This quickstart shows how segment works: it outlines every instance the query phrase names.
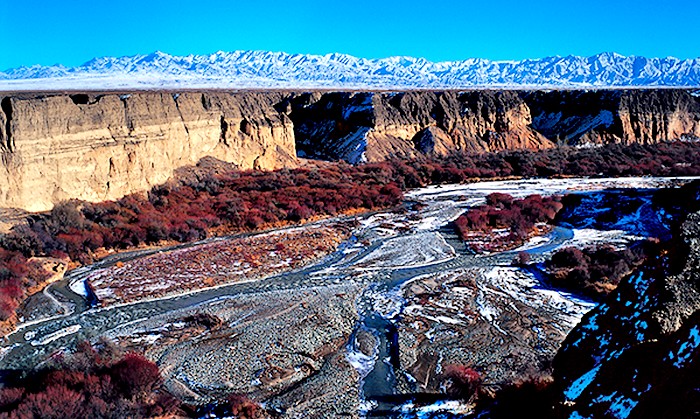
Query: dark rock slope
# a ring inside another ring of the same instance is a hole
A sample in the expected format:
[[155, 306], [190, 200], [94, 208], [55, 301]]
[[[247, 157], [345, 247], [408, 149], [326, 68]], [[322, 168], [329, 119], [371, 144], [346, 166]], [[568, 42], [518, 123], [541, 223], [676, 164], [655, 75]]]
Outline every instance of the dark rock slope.
[[[558, 417], [586, 418], [637, 418], [698, 417], [700, 413], [700, 268], [700, 211], [689, 215], [679, 229], [679, 240], [667, 246], [657, 259], [622, 283], [607, 301], [588, 313], [577, 327], [569, 334], [554, 361], [554, 375], [558, 397]], [[694, 187], [684, 191], [697, 202], [700, 197], [700, 185], [696, 183]]]
[[691, 91], [665, 89], [661, 90], [623, 90], [536, 92], [523, 93], [523, 97], [530, 109], [533, 121], [532, 127], [547, 138], [559, 144], [601, 144], [613, 142], [629, 144], [634, 143], [653, 143], [670, 140], [698, 138], [700, 134], [700, 98]]

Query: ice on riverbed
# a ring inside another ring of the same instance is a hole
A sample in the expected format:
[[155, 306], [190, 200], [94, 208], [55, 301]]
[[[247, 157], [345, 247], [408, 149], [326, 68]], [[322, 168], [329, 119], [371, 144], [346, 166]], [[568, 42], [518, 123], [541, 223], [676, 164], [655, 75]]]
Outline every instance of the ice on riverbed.
[[486, 283], [484, 289], [497, 294], [504, 294], [533, 308], [547, 308], [557, 310], [570, 326], [576, 325], [583, 315], [595, 307], [595, 303], [580, 299], [567, 292], [540, 287], [536, 278], [530, 273], [514, 267], [495, 267], [484, 273], [483, 278]]
[[564, 245], [568, 247], [584, 247], [599, 244], [606, 243], [623, 246], [633, 241], [640, 240], [644, 238], [628, 234], [624, 231], [620, 230], [611, 230], [605, 231], [594, 229], [573, 229], [574, 237]]
[[162, 334], [148, 334], [143, 336], [132, 338], [131, 341], [133, 343], [144, 343], [147, 345], [152, 345], [158, 340], [162, 338]]
[[[420, 203], [422, 207], [408, 223], [412, 231], [435, 231], [455, 219], [468, 208], [483, 204], [488, 195], [495, 192], [506, 193], [520, 199], [536, 193], [545, 196], [588, 192], [609, 189], [631, 189], [668, 187], [680, 182], [696, 179], [696, 177], [624, 177], [622, 178], [608, 178], [534, 179], [478, 182], [468, 184], [458, 184], [431, 186], [412, 190], [406, 193], [406, 200]], [[632, 236], [622, 236], [612, 232], [610, 236], [598, 237], [601, 241], [617, 241], [622, 242], [632, 240]], [[404, 214], [395, 214], [381, 220], [397, 223], [406, 219]], [[519, 250], [527, 250], [545, 243], [534, 239]], [[380, 219], [374, 218], [366, 222], [365, 227], [377, 223]], [[581, 237], [581, 240], [594, 240], [596, 237]]]
[[[665, 187], [671, 184], [676, 180], [689, 180], [696, 179], [696, 177], [621, 177], [619, 178], [581, 178], [559, 179], [534, 179], [480, 182], [468, 184], [446, 185], [431, 186], [414, 190], [406, 194], [407, 198], [420, 201], [453, 199], [457, 198], [481, 201], [491, 193], [497, 192], [509, 194], [517, 198], [521, 198], [534, 194], [549, 195], [576, 192], [582, 192], [618, 188], [627, 188], [636, 189]], [[472, 202], [465, 201], [470, 205], [476, 205]]]
[[360, 345], [355, 334], [349, 343], [347, 347], [346, 359], [351, 366], [353, 366], [358, 373], [361, 379], [364, 379], [373, 369], [379, 353], [378, 343], [379, 341], [375, 339], [375, 345], [373, 346], [371, 355], [365, 354], [358, 349]]
[[46, 335], [43, 338], [31, 341], [31, 346], [42, 346], [50, 343], [56, 340], [76, 333], [81, 329], [81, 325], [73, 325]]
[[456, 254], [454, 248], [448, 244], [440, 234], [435, 232], [422, 233], [399, 237], [385, 242], [378, 248], [357, 262], [357, 266], [368, 269], [389, 268], [399, 268], [416, 267], [439, 262], [454, 258]]
[[536, 248], [545, 244], [551, 241], [551, 238], [548, 236], [536, 236], [529, 239], [526, 243], [519, 247], [513, 250], [516, 252], [528, 250]]
[[85, 283], [85, 279], [80, 279], [78, 280], [70, 283], [69, 286], [70, 290], [76, 294], [84, 297], [87, 298], [87, 291]]
[[414, 317], [418, 316], [436, 323], [439, 323], [451, 325], [462, 325], [466, 323], [461, 320], [451, 317], [444, 315], [438, 315], [434, 316], [428, 313], [427, 308], [420, 305], [414, 304], [404, 308], [403, 313], [406, 315]]
[[440, 414], [459, 415], [465, 415], [471, 413], [473, 410], [473, 405], [464, 404], [462, 401], [452, 400], [442, 400], [431, 404], [423, 406], [417, 406], [412, 402], [406, 403], [394, 409], [395, 411], [399, 412], [399, 418], [406, 419], [424, 419], [433, 418]]

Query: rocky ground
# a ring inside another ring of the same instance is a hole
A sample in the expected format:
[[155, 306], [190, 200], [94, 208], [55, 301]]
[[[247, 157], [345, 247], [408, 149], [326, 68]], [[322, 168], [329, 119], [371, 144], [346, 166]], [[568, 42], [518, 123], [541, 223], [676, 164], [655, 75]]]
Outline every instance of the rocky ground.
[[[664, 184], [662, 179], [499, 181], [497, 182], [424, 189], [410, 194], [406, 212], [374, 214], [361, 218], [352, 238], [319, 264], [272, 276], [152, 300], [87, 309], [54, 320], [28, 325], [5, 339], [0, 366], [15, 369], [46, 357], [83, 339], [98, 340], [102, 334], [130, 348], [142, 350], [161, 367], [169, 389], [178, 396], [195, 403], [214, 401], [232, 393], [245, 393], [288, 418], [358, 416], [374, 407], [366, 394], [402, 396], [417, 392], [440, 393], [443, 370], [449, 364], [467, 364], [477, 368], [491, 385], [544, 368], [567, 333], [592, 305], [541, 285], [530, 272], [510, 266], [517, 252], [471, 255], [445, 225], [471, 205], [480, 204], [488, 193], [498, 190], [522, 196], [533, 193], [560, 194], [570, 187], [600, 189], [613, 185], [636, 187]], [[629, 240], [623, 230], [609, 236], [596, 229], [578, 230], [556, 228], [540, 242], [525, 244], [536, 262], [562, 244]], [[394, 329], [397, 333], [399, 379], [394, 385], [386, 379], [394, 372], [387, 364], [380, 347]], [[115, 263], [111, 262], [81, 271], [79, 278]], [[124, 261], [138, 260], [146, 268], [151, 259], [134, 254]], [[208, 258], [202, 257], [197, 267], [206, 270]], [[179, 265], [168, 267], [174, 273]]]
[[514, 267], [491, 267], [462, 269], [420, 277], [402, 286], [402, 295], [407, 301], [399, 325], [401, 363], [416, 382], [420, 391], [440, 392], [444, 379], [441, 374], [446, 366], [451, 364], [472, 366], [481, 373], [487, 386], [510, 381], [547, 369], [550, 361], [569, 331], [578, 321], [582, 315], [593, 307], [593, 303], [578, 299], [568, 294], [542, 288], [539, 283], [531, 274]]
[[[345, 345], [355, 325], [354, 302], [361, 288], [352, 284], [261, 293], [242, 297], [232, 296], [112, 330], [107, 336], [123, 345], [142, 351], [161, 366], [167, 388], [178, 397], [196, 404], [223, 399], [231, 393], [247, 394], [257, 401], [268, 401], [269, 406], [284, 413], [284, 417], [303, 417], [311, 411], [328, 411], [330, 405], [337, 414], [349, 415], [357, 411], [358, 391], [357, 373], [345, 357]], [[327, 383], [334, 383], [331, 389]]]

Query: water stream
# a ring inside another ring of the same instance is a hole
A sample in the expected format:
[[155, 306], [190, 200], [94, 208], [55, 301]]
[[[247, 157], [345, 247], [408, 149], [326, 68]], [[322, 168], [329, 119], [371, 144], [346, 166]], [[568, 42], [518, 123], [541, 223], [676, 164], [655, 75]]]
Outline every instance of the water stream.
[[[407, 231], [398, 230], [392, 235], [384, 236], [378, 232], [386, 220], [365, 225], [361, 238], [354, 236], [332, 254], [313, 266], [248, 283], [234, 284], [161, 299], [105, 308], [90, 308], [84, 299], [71, 292], [67, 284], [93, 271], [115, 263], [145, 256], [161, 249], [125, 253], [108, 258], [93, 265], [69, 272], [64, 280], [52, 285], [50, 290], [76, 306], [71, 314], [23, 325], [18, 331], [7, 336], [3, 345], [0, 369], [24, 368], [36, 365], [36, 361], [63, 347], [68, 347], [78, 340], [95, 338], [117, 326], [130, 322], [136, 322], [176, 310], [207, 303], [225, 296], [257, 293], [263, 290], [295, 289], [350, 279], [367, 285], [356, 302], [358, 321], [347, 347], [363, 379], [360, 384], [361, 396], [368, 417], [399, 417], [395, 409], [415, 397], [413, 384], [400, 365], [398, 323], [405, 304], [400, 295], [402, 283], [420, 276], [473, 267], [509, 266], [517, 252], [505, 252], [482, 256], [470, 254], [445, 225], [470, 206], [481, 203], [487, 194], [496, 190], [523, 196], [533, 193], [552, 194], [580, 187], [576, 179], [558, 180], [550, 187], [545, 179], [536, 185], [533, 181], [487, 182], [481, 187], [477, 184], [425, 189], [423, 193], [412, 193], [409, 198], [427, 204]], [[455, 256], [430, 263], [404, 267], [388, 267], [370, 270], [358, 269], [357, 263], [379, 249], [390, 240], [400, 237], [412, 237], [418, 231], [437, 232], [455, 251]], [[568, 218], [570, 226], [555, 227], [544, 244], [528, 248], [527, 252], [535, 256], [550, 252], [573, 238], [576, 216]], [[373, 353], [361, 353], [357, 339], [362, 334], [375, 338]], [[407, 223], [405, 213], [387, 217], [389, 221]], [[57, 336], [47, 344], [33, 345], [42, 337]], [[649, 208], [643, 207], [636, 214], [648, 214]], [[647, 183], [662, 185], [658, 179], [650, 179]], [[596, 187], [603, 188], [608, 184], [598, 182]], [[63, 336], [60, 331], [75, 331]], [[372, 214], [359, 219], [368, 220]], [[428, 218], [433, 223], [426, 226]]]

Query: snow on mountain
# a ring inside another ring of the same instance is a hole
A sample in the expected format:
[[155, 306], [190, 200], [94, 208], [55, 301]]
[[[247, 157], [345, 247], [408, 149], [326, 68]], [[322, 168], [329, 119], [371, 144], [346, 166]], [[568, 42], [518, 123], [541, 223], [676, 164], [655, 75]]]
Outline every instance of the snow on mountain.
[[371, 89], [503, 87], [555, 87], [700, 86], [700, 58], [683, 60], [672, 57], [662, 58], [628, 57], [613, 53], [603, 53], [589, 57], [570, 56], [516, 61], [492, 61], [484, 59], [469, 59], [461, 61], [433, 62], [420, 58], [399, 56], [381, 59], [365, 59], [343, 54], [312, 55], [262, 51], [218, 52], [208, 55], [174, 56], [160, 52], [145, 55], [95, 58], [78, 67], [44, 66], [19, 67], [0, 74], [0, 90], [144, 88], [324, 88]]

